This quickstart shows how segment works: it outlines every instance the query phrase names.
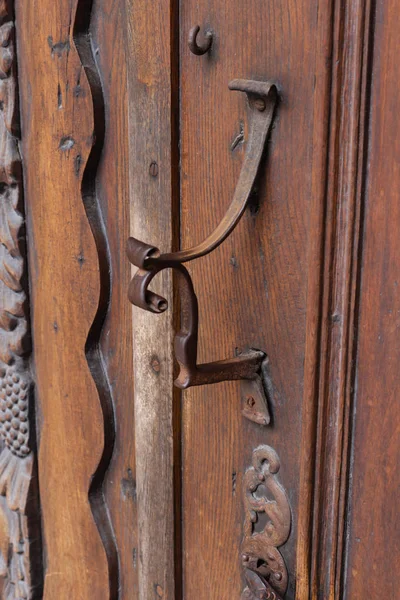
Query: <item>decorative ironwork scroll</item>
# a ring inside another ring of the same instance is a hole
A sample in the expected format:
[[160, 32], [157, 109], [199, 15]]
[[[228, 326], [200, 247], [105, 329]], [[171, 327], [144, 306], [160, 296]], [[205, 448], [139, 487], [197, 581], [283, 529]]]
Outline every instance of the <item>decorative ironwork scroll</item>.
[[[38, 570], [32, 565], [40, 560], [40, 552], [31, 548], [31, 544], [38, 544], [39, 537], [37, 532], [33, 533], [33, 520], [39, 519], [32, 507], [36, 504], [33, 481], [34, 459], [31, 447], [31, 435], [29, 419], [29, 408], [32, 385], [29, 363], [30, 342], [28, 332], [27, 299], [25, 290], [26, 274], [21, 157], [19, 151], [19, 115], [15, 45], [15, 31], [12, 0], [0, 0], [0, 449], [0, 597], [6, 600], [33, 598], [33, 588], [39, 589], [40, 585], [32, 582], [33, 572]], [[32, 511], [33, 517], [27, 516]]]
[[286, 542], [289, 536], [291, 527], [291, 512], [287, 494], [275, 476], [280, 468], [280, 462], [277, 454], [274, 449], [266, 445], [262, 445], [253, 450], [252, 465], [244, 474], [243, 488], [245, 511], [244, 536], [241, 549], [243, 566], [247, 585], [242, 594], [242, 600], [282, 600], [286, 591], [288, 583], [288, 574], [284, 560], [278, 548]]

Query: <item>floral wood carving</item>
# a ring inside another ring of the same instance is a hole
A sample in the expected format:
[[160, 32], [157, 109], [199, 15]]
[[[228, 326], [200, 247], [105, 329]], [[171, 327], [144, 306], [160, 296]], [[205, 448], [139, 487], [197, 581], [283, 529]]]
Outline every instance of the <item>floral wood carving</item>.
[[262, 445], [253, 450], [252, 465], [244, 474], [243, 488], [245, 511], [244, 538], [242, 544], [242, 563], [247, 584], [242, 594], [242, 600], [282, 600], [286, 592], [288, 583], [288, 573], [282, 556], [278, 549], [286, 542], [289, 536], [291, 527], [291, 512], [287, 494], [275, 476], [280, 468], [280, 462], [277, 454], [274, 449], [266, 445]]
[[[40, 585], [33, 585], [34, 571], [33, 562], [38, 563], [40, 554], [35, 547], [35, 554], [30, 546], [39, 542], [37, 532], [33, 533], [33, 521], [39, 517], [34, 515], [33, 507], [36, 503], [33, 481], [34, 457], [30, 446], [29, 403], [32, 387], [29, 363], [29, 344], [26, 294], [24, 288], [26, 273], [23, 207], [22, 168], [19, 146], [19, 117], [16, 62], [15, 57], [15, 31], [12, 0], [0, 0], [0, 445], [0, 596], [6, 600], [33, 598], [34, 588], [38, 591]], [[33, 517], [27, 514], [33, 511]], [[35, 541], [30, 541], [32, 535]]]

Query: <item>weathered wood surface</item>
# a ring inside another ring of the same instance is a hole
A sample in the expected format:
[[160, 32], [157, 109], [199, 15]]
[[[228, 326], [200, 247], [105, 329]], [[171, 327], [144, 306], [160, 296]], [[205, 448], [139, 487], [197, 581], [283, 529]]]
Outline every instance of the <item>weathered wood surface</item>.
[[[245, 587], [240, 555], [245, 510], [241, 490], [252, 453], [259, 444], [272, 446], [282, 460], [278, 478], [288, 493], [293, 525], [278, 550], [290, 574], [286, 599], [396, 597], [398, 576], [393, 566], [399, 555], [396, 523], [398, 439], [396, 435], [399, 343], [396, 335], [399, 213], [398, 206], [396, 58], [399, 48], [395, 29], [399, 0], [341, 3], [312, 0], [263, 0], [165, 2], [85, 0], [16, 0], [20, 66], [21, 98], [33, 323], [45, 574], [45, 600], [80, 598], [200, 600], [239, 598]], [[164, 272], [153, 285], [169, 299], [169, 311], [157, 316], [130, 307], [126, 294], [131, 272], [125, 253], [125, 239], [131, 234], [166, 251], [198, 242], [217, 225], [231, 199], [243, 159], [243, 143], [247, 138], [244, 95], [228, 91], [227, 82], [236, 77], [277, 80], [282, 95], [256, 199], [237, 229], [218, 251], [190, 266], [200, 303], [200, 362], [232, 356], [237, 348], [256, 347], [268, 352], [273, 386], [272, 426], [263, 428], [242, 418], [238, 383], [206, 386], [183, 392], [183, 413], [173, 383], [172, 345], [177, 313], [171, 273]], [[196, 23], [215, 32], [211, 51], [202, 57], [190, 54], [187, 43], [188, 30]], [[2, 540], [7, 539], [8, 506], [3, 505]]]
[[112, 448], [113, 426], [109, 395], [98, 349], [99, 332], [107, 307], [108, 268], [106, 246], [99, 217], [95, 189], [95, 179], [104, 125], [101, 95], [87, 33], [92, 3], [83, 1], [61, 2], [34, 0], [28, 3], [21, 0], [16, 3], [18, 34], [22, 42], [19, 47], [19, 65], [25, 170], [34, 352], [38, 405], [39, 474], [45, 553], [44, 600], [80, 598], [108, 599], [117, 597], [117, 563], [109, 521], [104, 505], [101, 484]]
[[[151, 286], [169, 301], [169, 310], [161, 315], [155, 315], [134, 307], [132, 311], [133, 334], [134, 389], [137, 485], [139, 600], [148, 600], [154, 598], [173, 599], [180, 577], [175, 581], [174, 562], [174, 529], [179, 529], [180, 520], [178, 515], [174, 521], [174, 504], [179, 503], [179, 487], [174, 491], [174, 468], [178, 459], [174, 442], [179, 446], [180, 429], [175, 427], [175, 411], [179, 406], [177, 394], [173, 387], [173, 355], [174, 313], [171, 272], [165, 270]], [[131, 235], [146, 242], [156, 244], [163, 252], [176, 249], [178, 216], [176, 209], [178, 205], [177, 170], [176, 99], [178, 92], [176, 76], [176, 57], [173, 39], [177, 24], [172, 22], [173, 4], [158, 0], [150, 6], [146, 0], [128, 0], [128, 78]]]

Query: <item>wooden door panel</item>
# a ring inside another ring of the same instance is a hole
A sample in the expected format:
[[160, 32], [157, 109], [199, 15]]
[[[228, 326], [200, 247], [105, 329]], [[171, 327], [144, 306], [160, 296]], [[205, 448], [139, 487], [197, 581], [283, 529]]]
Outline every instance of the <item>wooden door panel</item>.
[[[301, 429], [309, 417], [304, 406], [304, 371], [307, 337], [307, 298], [314, 298], [308, 287], [316, 284], [308, 268], [319, 263], [313, 239], [321, 209], [319, 190], [313, 190], [313, 177], [321, 177], [320, 164], [326, 125], [313, 110], [314, 94], [318, 93], [318, 102], [324, 107], [327, 92], [325, 78], [329, 63], [316, 73], [321, 48], [316, 42], [315, 16], [319, 8], [321, 23], [328, 16], [317, 2], [239, 2], [232, 6], [219, 0], [212, 2], [181, 2], [181, 245], [185, 247], [200, 241], [218, 224], [230, 202], [238, 177], [247, 138], [245, 103], [242, 96], [228, 90], [228, 82], [236, 77], [276, 81], [280, 92], [280, 100], [254, 205], [227, 241], [211, 255], [194, 263], [191, 269], [200, 304], [200, 360], [214, 360], [233, 355], [236, 349], [259, 348], [268, 353], [274, 393], [271, 409], [273, 414], [272, 424], [264, 428], [249, 422], [242, 417], [239, 385], [222, 384], [189, 390], [183, 396], [183, 458], [184, 596], [188, 598], [239, 598], [244, 585], [239, 551], [243, 530], [243, 475], [251, 463], [253, 450], [262, 443], [273, 446], [280, 458], [279, 480], [288, 493], [292, 510], [291, 536], [281, 549], [290, 574], [288, 598], [295, 598], [296, 562], [306, 560], [307, 542], [303, 537], [304, 549], [297, 556], [299, 505], [311, 491], [302, 477], [302, 448], [312, 444], [312, 437]], [[207, 55], [199, 58], [190, 53], [187, 44], [188, 30], [197, 23], [214, 31], [213, 46]]]
[[[398, 1], [242, 0], [123, 0], [0, 0], [0, 598], [187, 600], [269, 597], [303, 600], [396, 596], [398, 544], [396, 525], [397, 457], [398, 270], [398, 99], [396, 74]], [[152, 289], [168, 298], [168, 311], [155, 316], [129, 304], [127, 291], [132, 274], [125, 246], [130, 234], [166, 252], [190, 247], [203, 240], [219, 223], [232, 199], [250, 137], [245, 95], [227, 88], [233, 78], [276, 82], [279, 101], [256, 186], [240, 224], [218, 249], [189, 265], [200, 307], [199, 363], [221, 360], [253, 347], [268, 353], [271, 424], [261, 427], [243, 416], [240, 382], [209, 384], [180, 391], [172, 384], [177, 371], [173, 342], [182, 315], [176, 275], [165, 269], [152, 283]], [[213, 40], [202, 56], [189, 49], [188, 32], [196, 25]]]

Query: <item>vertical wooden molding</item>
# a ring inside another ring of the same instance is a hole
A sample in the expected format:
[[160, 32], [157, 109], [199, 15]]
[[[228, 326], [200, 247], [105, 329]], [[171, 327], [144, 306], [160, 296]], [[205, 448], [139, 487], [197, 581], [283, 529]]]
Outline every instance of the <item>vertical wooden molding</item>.
[[316, 432], [316, 463], [313, 512], [312, 559], [311, 571], [312, 581], [311, 597], [333, 600], [342, 597], [340, 589], [345, 520], [345, 503], [348, 483], [347, 479], [349, 432], [352, 392], [354, 326], [357, 310], [357, 278], [360, 223], [362, 170], [364, 153], [366, 92], [367, 71], [371, 48], [370, 30], [371, 2], [336, 2], [333, 17], [332, 73], [325, 224], [322, 281], [322, 312], [319, 345], [319, 373]]
[[315, 75], [313, 101], [314, 127], [312, 134], [313, 162], [311, 203], [309, 224], [310, 236], [308, 266], [305, 355], [304, 370], [304, 387], [302, 411], [302, 430], [301, 434], [299, 486], [301, 493], [301, 500], [296, 518], [296, 598], [310, 598], [311, 582], [313, 499], [315, 476], [315, 456], [320, 348], [320, 341], [322, 302], [322, 279], [324, 255], [323, 248], [325, 217], [327, 162], [329, 139], [329, 129], [327, 125], [321, 128], [321, 123], [328, 124], [330, 116], [330, 102], [333, 26], [333, 16], [335, 0], [332, 0], [319, 7], [317, 25]]
[[96, 195], [96, 175], [101, 153], [105, 124], [101, 87], [90, 42], [91, 0], [75, 0], [68, 2], [46, 0], [16, 1], [18, 36], [23, 42], [19, 47], [19, 58], [25, 187], [29, 203], [27, 218], [29, 250], [35, 369], [39, 423], [38, 430], [38, 457], [46, 566], [44, 589], [44, 600], [80, 598], [115, 599], [118, 595], [118, 563], [113, 535], [105, 503], [102, 485], [113, 447], [114, 425], [108, 383], [104, 374], [99, 340], [109, 301], [110, 279], [107, 242]]
[[[339, 599], [343, 546], [344, 510], [347, 491], [347, 465], [351, 398], [354, 320], [357, 310], [356, 290], [361, 197], [361, 178], [364, 149], [367, 70], [370, 52], [371, 2], [330, 2], [318, 17], [318, 39], [321, 61], [316, 67], [315, 118], [329, 123], [324, 139], [317, 138], [313, 146], [320, 159], [320, 166], [313, 175], [314, 206], [312, 210], [309, 288], [307, 319], [307, 334], [301, 470], [300, 476], [303, 499], [297, 524], [297, 597]], [[322, 89], [330, 89], [330, 103], [321, 105]]]
[[17, 75], [14, 12], [13, 1], [1, 0], [0, 5], [0, 434], [1, 442], [0, 465], [0, 596], [6, 600], [17, 598], [29, 599], [39, 597], [42, 577], [37, 479], [35, 475], [34, 444], [34, 417], [29, 405], [33, 395], [30, 367], [30, 343], [28, 310], [26, 288], [27, 279], [25, 253], [22, 165], [19, 149], [20, 126]]

